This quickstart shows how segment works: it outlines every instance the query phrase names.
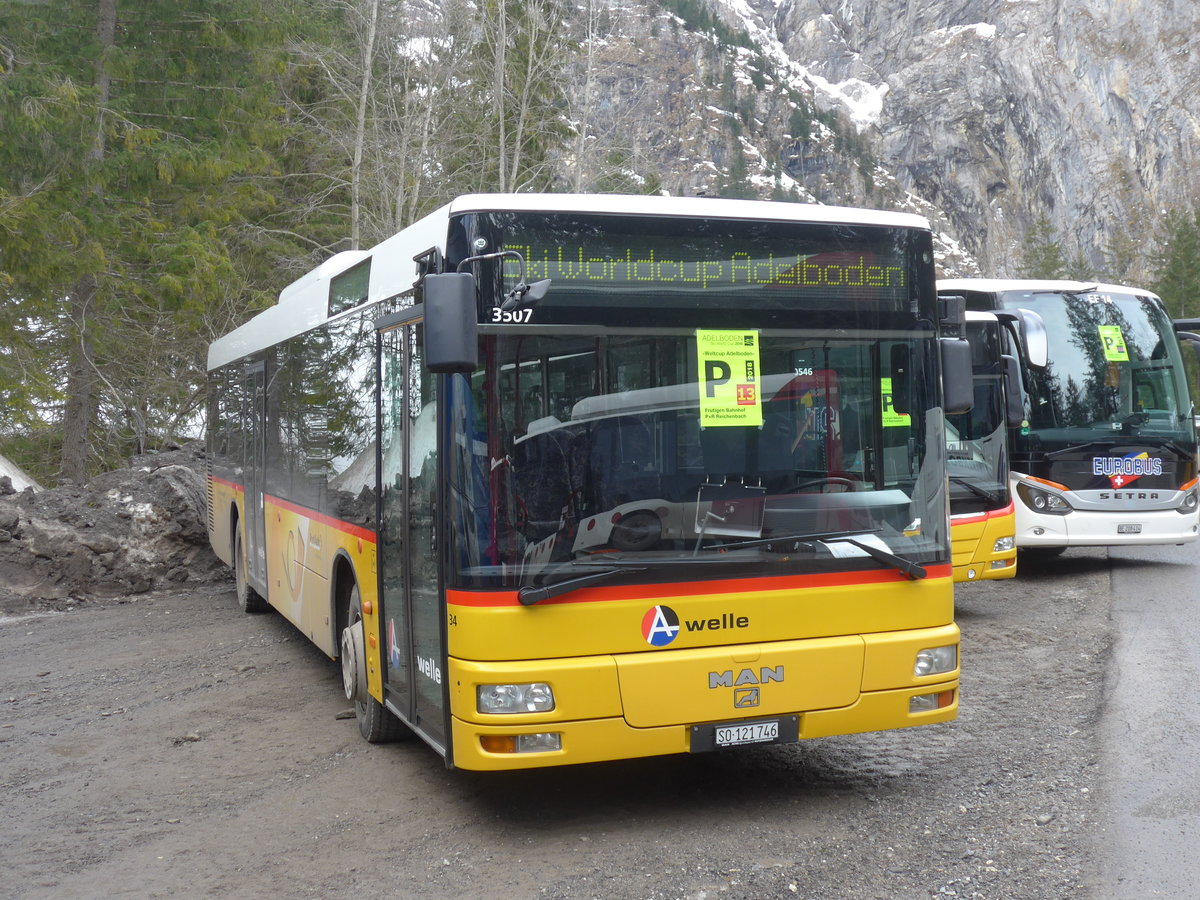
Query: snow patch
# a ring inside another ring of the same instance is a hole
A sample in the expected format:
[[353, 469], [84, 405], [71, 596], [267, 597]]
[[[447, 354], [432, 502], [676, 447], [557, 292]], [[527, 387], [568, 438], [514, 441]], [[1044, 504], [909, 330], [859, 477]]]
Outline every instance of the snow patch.
[[997, 30], [995, 25], [983, 23], [977, 23], [968, 25], [956, 26], [938, 29], [931, 32], [932, 35], [949, 39], [973, 32], [979, 38], [983, 40], [990, 40], [994, 38]]
[[810, 71], [807, 76], [815, 88], [842, 105], [847, 109], [850, 120], [859, 131], [877, 124], [882, 114], [884, 98], [890, 89], [887, 84], [873, 85], [860, 79], [851, 79], [835, 84]]
[[11, 480], [13, 488], [17, 491], [22, 491], [28, 487], [36, 491], [40, 491], [44, 489], [15, 464], [0, 454], [0, 477], [8, 476]]

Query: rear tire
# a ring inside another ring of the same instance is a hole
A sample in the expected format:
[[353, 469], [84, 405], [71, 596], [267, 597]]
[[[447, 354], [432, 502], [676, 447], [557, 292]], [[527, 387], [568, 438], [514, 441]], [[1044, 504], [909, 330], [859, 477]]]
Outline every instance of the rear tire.
[[234, 552], [235, 586], [238, 604], [242, 611], [249, 614], [258, 614], [268, 611], [269, 605], [254, 588], [250, 586], [247, 576], [247, 565], [240, 524], [235, 527]]
[[357, 583], [351, 590], [347, 604], [346, 626], [340, 639], [340, 649], [344, 688], [347, 698], [352, 700], [360, 732], [369, 743], [385, 743], [406, 739], [412, 736], [411, 730], [382, 704], [367, 692], [361, 595]]

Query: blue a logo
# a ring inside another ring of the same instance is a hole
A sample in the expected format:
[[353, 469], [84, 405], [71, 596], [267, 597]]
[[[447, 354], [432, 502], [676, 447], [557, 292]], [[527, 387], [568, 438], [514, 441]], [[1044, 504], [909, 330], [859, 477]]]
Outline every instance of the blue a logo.
[[669, 607], [660, 605], [653, 607], [647, 611], [642, 620], [642, 633], [647, 642], [653, 646], [660, 647], [670, 644], [678, 635], [680, 628], [678, 615]]

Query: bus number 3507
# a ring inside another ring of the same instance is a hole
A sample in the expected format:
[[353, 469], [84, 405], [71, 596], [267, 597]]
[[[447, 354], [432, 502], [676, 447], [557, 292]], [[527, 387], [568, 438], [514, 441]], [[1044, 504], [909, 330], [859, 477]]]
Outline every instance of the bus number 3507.
[[503, 310], [499, 307], [492, 307], [491, 322], [498, 323], [508, 324], [512, 323], [519, 324], [530, 322], [533, 314], [533, 307], [508, 311]]

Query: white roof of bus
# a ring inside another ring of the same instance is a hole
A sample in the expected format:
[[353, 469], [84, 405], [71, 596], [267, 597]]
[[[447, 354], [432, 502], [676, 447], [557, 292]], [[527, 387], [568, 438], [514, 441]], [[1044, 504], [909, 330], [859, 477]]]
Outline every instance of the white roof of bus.
[[673, 216], [718, 219], [754, 219], [771, 221], [858, 224], [929, 229], [926, 218], [906, 213], [767, 201], [641, 195], [533, 194], [465, 194], [368, 250], [348, 251], [336, 254], [282, 290], [277, 303], [211, 344], [207, 360], [209, 371], [315, 327], [328, 318], [329, 280], [371, 256], [372, 260], [367, 303], [383, 300], [411, 289], [418, 275], [414, 256], [435, 248], [445, 254], [449, 219], [454, 215], [499, 210]]
[[1008, 279], [963, 278], [937, 280], [937, 291], [974, 291], [988, 293], [1020, 291], [1128, 293], [1146, 294], [1156, 296], [1153, 292], [1145, 289], [1097, 282], [1047, 279]]

